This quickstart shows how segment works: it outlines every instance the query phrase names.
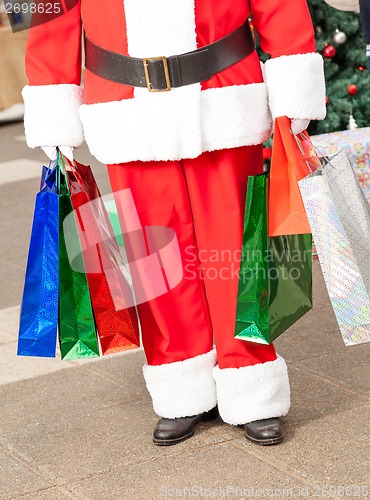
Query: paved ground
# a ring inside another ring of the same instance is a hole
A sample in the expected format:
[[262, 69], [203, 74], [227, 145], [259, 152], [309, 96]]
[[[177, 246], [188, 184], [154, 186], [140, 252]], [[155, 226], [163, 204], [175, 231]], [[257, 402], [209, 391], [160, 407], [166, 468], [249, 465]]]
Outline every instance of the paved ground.
[[[344, 347], [327, 296], [318, 264], [314, 265], [314, 309], [275, 343], [288, 363], [292, 388], [292, 410], [285, 419], [286, 439], [281, 446], [262, 448], [247, 442], [241, 428], [225, 425], [220, 420], [199, 426], [193, 439], [174, 447], [158, 448], [151, 444], [151, 433], [156, 420], [141, 374], [144, 359], [141, 351], [83, 363], [48, 360], [16, 358], [16, 332], [33, 206], [43, 156], [40, 152], [28, 150], [24, 142], [22, 125], [15, 124], [0, 127], [0, 479], [0, 499], [65, 499], [147, 499], [189, 497], [225, 498], [282, 497], [325, 497], [329, 491], [334, 498], [364, 497], [369, 488], [369, 397], [370, 379], [369, 367], [370, 345]], [[104, 168], [93, 162], [96, 175], [104, 193], [109, 189]], [[92, 162], [85, 148], [77, 154], [81, 162]]]

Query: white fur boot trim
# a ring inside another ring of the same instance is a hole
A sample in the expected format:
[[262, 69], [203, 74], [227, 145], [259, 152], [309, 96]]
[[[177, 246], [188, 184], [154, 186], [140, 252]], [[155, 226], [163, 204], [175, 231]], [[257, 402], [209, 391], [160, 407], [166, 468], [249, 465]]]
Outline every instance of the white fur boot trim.
[[216, 390], [212, 372], [216, 362], [216, 354], [214, 350], [210, 352], [182, 361], [159, 365], [144, 365], [143, 372], [147, 387], [152, 399], [154, 410], [159, 416], [170, 419], [196, 415], [200, 414], [211, 409], [216, 406]]
[[213, 372], [216, 384], [219, 413], [224, 422], [234, 425], [240, 425], [258, 420], [282, 416], [288, 413], [290, 406], [290, 388], [286, 363], [282, 357], [279, 357], [274, 361], [238, 368], [232, 368], [220, 369], [217, 365]]

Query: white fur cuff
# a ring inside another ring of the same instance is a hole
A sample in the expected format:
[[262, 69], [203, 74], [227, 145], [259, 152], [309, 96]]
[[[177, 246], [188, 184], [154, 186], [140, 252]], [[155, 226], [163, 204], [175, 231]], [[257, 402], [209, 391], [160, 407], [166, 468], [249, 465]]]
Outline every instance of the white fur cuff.
[[83, 140], [83, 128], [78, 113], [78, 109], [82, 102], [83, 91], [79, 86], [71, 84], [25, 86], [22, 92], [25, 105], [25, 114], [24, 121], [27, 145], [31, 148], [50, 146], [67, 146], [76, 147], [82, 144]]
[[154, 366], [145, 364], [143, 368], [143, 372], [147, 387], [152, 399], [154, 410], [159, 416], [172, 419], [181, 417], [197, 415], [211, 409], [216, 406], [216, 390], [212, 372], [216, 362], [216, 354], [214, 350], [210, 352], [182, 361]]
[[221, 418], [224, 422], [234, 425], [240, 425], [257, 420], [282, 416], [288, 413], [290, 406], [290, 389], [286, 362], [279, 355], [275, 361], [239, 368], [232, 368], [220, 369], [217, 365], [213, 371], [217, 390], [218, 406]]
[[286, 56], [282, 56], [268, 60], [265, 64], [265, 74], [269, 97], [269, 104], [273, 117], [286, 116], [290, 118], [317, 120], [324, 119], [326, 115], [325, 96], [325, 83], [322, 56], [316, 53], [308, 53]]

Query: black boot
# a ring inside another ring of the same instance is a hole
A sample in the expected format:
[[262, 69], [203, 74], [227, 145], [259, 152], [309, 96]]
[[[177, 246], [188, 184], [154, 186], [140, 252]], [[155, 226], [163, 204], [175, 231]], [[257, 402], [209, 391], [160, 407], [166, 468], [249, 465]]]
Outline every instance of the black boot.
[[193, 436], [196, 425], [201, 421], [210, 421], [218, 417], [218, 409], [216, 407], [199, 415], [179, 418], [172, 419], [162, 418], [159, 420], [154, 430], [153, 437], [153, 442], [158, 445], [164, 446], [176, 444]]
[[272, 418], [254, 421], [243, 425], [246, 433], [246, 438], [260, 445], [271, 445], [279, 443], [283, 440], [283, 435], [281, 419], [278, 417]]

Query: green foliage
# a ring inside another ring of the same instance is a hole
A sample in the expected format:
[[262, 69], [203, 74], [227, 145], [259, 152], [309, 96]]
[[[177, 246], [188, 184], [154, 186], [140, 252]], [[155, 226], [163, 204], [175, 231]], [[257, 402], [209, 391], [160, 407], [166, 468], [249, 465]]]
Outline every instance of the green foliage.
[[[350, 114], [353, 115], [358, 127], [370, 126], [370, 79], [367, 67], [366, 48], [362, 36], [359, 14], [351, 12], [340, 11], [331, 7], [322, 0], [307, 0], [315, 29], [316, 48], [321, 54], [327, 45], [335, 46], [336, 54], [332, 59], [324, 58], [324, 62], [326, 85], [326, 93], [328, 98], [327, 115], [325, 121], [312, 121], [309, 127], [309, 133], [312, 135], [340, 130], [345, 130], [348, 126]], [[334, 44], [334, 37], [336, 30], [343, 32], [348, 36], [346, 42], [340, 45]], [[348, 86], [352, 84], [356, 84], [358, 90], [356, 95], [349, 95]], [[265, 61], [268, 57], [258, 48], [261, 60]], [[360, 71], [359, 67], [365, 68]]]
[[[322, 0], [308, 0], [313, 22], [315, 28], [316, 44], [317, 51], [322, 53], [326, 45], [333, 45], [336, 49], [336, 54], [332, 59], [324, 58], [325, 64], [325, 74], [328, 100], [327, 111], [327, 118], [323, 121], [315, 121], [311, 123], [309, 130], [311, 135], [347, 129], [350, 114], [352, 113], [356, 122], [359, 127], [370, 126], [370, 79], [367, 69], [367, 61], [365, 53], [365, 45], [362, 36], [359, 14], [337, 10], [331, 7]], [[333, 38], [337, 29], [346, 34], [347, 38], [346, 42], [340, 45], [335, 44]], [[352, 84], [356, 85], [358, 90], [356, 95], [349, 95], [348, 86]], [[358, 67], [365, 68], [361, 71]]]

